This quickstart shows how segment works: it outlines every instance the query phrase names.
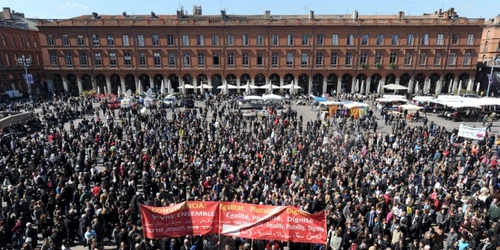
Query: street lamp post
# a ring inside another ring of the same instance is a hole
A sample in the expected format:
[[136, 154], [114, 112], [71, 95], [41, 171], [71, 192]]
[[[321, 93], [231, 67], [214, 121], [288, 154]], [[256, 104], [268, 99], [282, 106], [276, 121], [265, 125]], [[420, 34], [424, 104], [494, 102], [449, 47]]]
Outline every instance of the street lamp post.
[[493, 76], [495, 66], [496, 66], [500, 65], [500, 58], [498, 57], [494, 57], [496, 58], [492, 58], [488, 61], [491, 63], [491, 69], [488, 81], [488, 84], [486, 96], [489, 97], [490, 89], [492, 83], [493, 85], [493, 80], [494, 74]]
[[20, 56], [22, 57], [17, 58], [17, 61], [18, 65], [22, 65], [24, 68], [25, 73], [24, 78], [26, 83], [28, 87], [28, 90], [29, 98], [31, 102], [31, 104], [33, 104], [32, 93], [32, 85], [29, 81], [28, 83], [28, 68], [31, 64], [32, 62], [31, 58], [27, 57], [25, 57], [25, 55]]

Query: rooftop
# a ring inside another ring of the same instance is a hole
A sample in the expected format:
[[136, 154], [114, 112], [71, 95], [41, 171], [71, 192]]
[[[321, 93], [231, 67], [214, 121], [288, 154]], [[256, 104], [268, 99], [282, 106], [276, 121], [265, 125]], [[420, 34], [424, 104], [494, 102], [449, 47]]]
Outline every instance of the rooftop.
[[38, 30], [36, 26], [36, 21], [25, 18], [24, 13], [15, 12], [14, 10], [11, 11], [9, 7], [5, 7], [4, 6], [3, 11], [0, 12], [0, 26], [9, 27], [20, 29], [37, 31]]

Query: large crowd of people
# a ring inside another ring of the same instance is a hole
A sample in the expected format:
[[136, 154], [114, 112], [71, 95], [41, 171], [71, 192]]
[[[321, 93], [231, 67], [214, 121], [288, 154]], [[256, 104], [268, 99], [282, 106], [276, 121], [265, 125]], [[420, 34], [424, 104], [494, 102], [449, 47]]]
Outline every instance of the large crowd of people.
[[[475, 249], [486, 250], [500, 247], [499, 173], [497, 166], [499, 152], [495, 135], [489, 135], [485, 140], [469, 142], [457, 137], [457, 130], [431, 122], [408, 124], [404, 116], [390, 115], [385, 110], [372, 112], [359, 119], [353, 119], [347, 110], [339, 108], [333, 118], [307, 120], [292, 107], [286, 106], [284, 110], [269, 110], [266, 116], [250, 117], [242, 115], [235, 100], [214, 98], [201, 102], [195, 109], [173, 109], [153, 105], [144, 112], [141, 107], [112, 111], [105, 105], [93, 105], [94, 98], [70, 98], [65, 97], [41, 104], [40, 120], [56, 122], [27, 137], [2, 137], [0, 168], [2, 195], [0, 222], [0, 246], [4, 249], [36, 249], [51, 250], [68, 249], [81, 244], [92, 250], [111, 246], [115, 249], [143, 250], [156, 249], [178, 250], [253, 249], [313, 249], [318, 250], [337, 249], [413, 249]], [[275, 205], [293, 205], [312, 213], [326, 209], [328, 233], [326, 245], [254, 240], [214, 235], [200, 237], [188, 235], [170, 239], [144, 239], [139, 214], [139, 204], [166, 206], [188, 200], [229, 201]], [[62, 121], [63, 114], [75, 112], [81, 121]], [[376, 125], [390, 127], [389, 131], [383, 132]]]

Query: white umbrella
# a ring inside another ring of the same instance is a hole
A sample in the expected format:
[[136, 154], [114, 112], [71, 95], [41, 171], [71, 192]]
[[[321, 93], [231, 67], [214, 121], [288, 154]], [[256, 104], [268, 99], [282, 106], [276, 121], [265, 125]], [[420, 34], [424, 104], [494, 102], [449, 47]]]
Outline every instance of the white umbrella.
[[168, 79], [167, 82], [167, 88], [168, 94], [173, 94], [174, 92], [174, 91], [171, 84], [170, 79]]
[[456, 94], [459, 95], [462, 89], [462, 80], [460, 80], [459, 83], [458, 88]]
[[467, 91], [468, 91], [472, 92], [473, 90], [473, 86], [474, 88], [473, 84], [474, 84], [472, 79], [469, 79], [469, 81], [467, 87]]
[[419, 94], [418, 93], [420, 90], [420, 85], [419, 87], [420, 83], [418, 80], [415, 85], [415, 89], [414, 90], [415, 94]]
[[371, 78], [368, 78], [366, 85], [366, 89], [365, 94], [369, 94], [370, 93], [371, 85]]
[[448, 94], [451, 94], [453, 90], [454, 80], [452, 79], [451, 78], [448, 86]]
[[104, 87], [104, 93], [107, 97], [108, 93], [107, 87]]
[[245, 92], [247, 95], [250, 94], [251, 90], [250, 82], [248, 80], [247, 83], [245, 86]]
[[96, 91], [97, 97], [100, 97], [101, 93], [100, 88], [101, 87], [97, 86], [97, 93]]
[[224, 91], [227, 96], [229, 94], [229, 90], [228, 86], [227, 81], [228, 80], [224, 79]]
[[270, 93], [272, 93], [273, 89], [277, 89], [281, 88], [277, 85], [273, 85], [270, 81], [269, 83], [259, 87], [257, 87], [261, 89], [265, 89]]
[[282, 100], [283, 98], [284, 97], [274, 94], [266, 94], [268, 95], [263, 95], [262, 98], [264, 100]]
[[359, 79], [356, 79], [355, 87], [355, 91], [356, 93], [360, 91], [360, 83]]
[[122, 95], [121, 86], [118, 86], [117, 95], [119, 97]]
[[480, 91], [480, 87], [481, 85], [479, 81], [477, 84], [476, 91], [476, 93], [479, 93]]
[[384, 89], [393, 90], [405, 90], [409, 89], [407, 87], [395, 84], [390, 84], [383, 86]]
[[351, 84], [351, 94], [352, 94], [356, 92], [356, 88], [355, 90], [356, 86], [355, 87], [356, 83], [356, 79], [353, 78]]
[[165, 87], [164, 80], [162, 80], [161, 83], [160, 89], [160, 93], [162, 96], [165, 95]]
[[360, 92], [362, 94], [364, 94], [366, 88], [365, 85], [366, 84], [364, 79], [361, 83]]
[[196, 87], [198, 89], [203, 89], [201, 90], [206, 89], [210, 89], [213, 87], [211, 85], [205, 84], [202, 83], [200, 86]]
[[140, 95], [142, 92], [142, 84], [139, 83], [137, 87], [136, 93]]
[[429, 79], [425, 79], [424, 81], [424, 85], [423, 90], [424, 94], [428, 94], [430, 89], [430, 84], [428, 83], [430, 83]]
[[456, 93], [457, 89], [457, 81], [455, 80], [453, 80], [453, 83], [451, 91], [449, 94], [451, 94], [451, 95], [455, 93]]

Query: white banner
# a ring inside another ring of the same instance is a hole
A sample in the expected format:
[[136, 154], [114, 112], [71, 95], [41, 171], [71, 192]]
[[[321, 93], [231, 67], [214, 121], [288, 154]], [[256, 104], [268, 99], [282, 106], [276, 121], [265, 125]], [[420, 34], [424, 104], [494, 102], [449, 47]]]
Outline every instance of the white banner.
[[484, 139], [486, 132], [486, 128], [475, 128], [463, 125], [464, 124], [460, 124], [459, 130], [458, 132], [458, 136], [477, 140]]

